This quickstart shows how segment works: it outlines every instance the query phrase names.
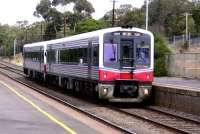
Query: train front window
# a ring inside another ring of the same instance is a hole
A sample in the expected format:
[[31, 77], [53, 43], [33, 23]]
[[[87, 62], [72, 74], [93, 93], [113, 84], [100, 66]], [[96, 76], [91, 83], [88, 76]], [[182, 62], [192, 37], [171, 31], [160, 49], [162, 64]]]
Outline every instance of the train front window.
[[136, 67], [139, 68], [146, 68], [150, 66], [150, 40], [147, 39], [149, 38], [145, 38], [141, 39], [138, 39], [136, 43], [135, 41], [136, 51]]
[[119, 42], [117, 37], [121, 37], [118, 35], [113, 36], [113, 34], [107, 33], [109, 34], [105, 34], [104, 37], [104, 66], [108, 67], [117, 68], [118, 68], [119, 64], [118, 66], [119, 63], [118, 62], [118, 50]]
[[119, 69], [129, 69], [134, 68], [139, 69], [148, 68], [150, 65], [150, 51], [151, 45], [150, 47], [151, 41], [150, 35], [134, 32], [115, 32], [113, 33], [108, 33], [104, 35], [104, 66], [107, 67]]

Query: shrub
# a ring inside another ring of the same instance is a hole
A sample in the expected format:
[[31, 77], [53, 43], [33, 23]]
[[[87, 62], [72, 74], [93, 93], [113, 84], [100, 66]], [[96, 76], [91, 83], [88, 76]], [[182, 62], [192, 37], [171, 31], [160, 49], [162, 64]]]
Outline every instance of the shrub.
[[168, 48], [164, 39], [158, 34], [154, 34], [155, 40], [155, 62], [154, 66], [155, 64], [155, 68], [154, 72], [155, 76], [166, 76], [167, 74], [167, 69], [165, 63], [165, 58], [166, 54], [169, 54], [170, 53], [170, 49]]

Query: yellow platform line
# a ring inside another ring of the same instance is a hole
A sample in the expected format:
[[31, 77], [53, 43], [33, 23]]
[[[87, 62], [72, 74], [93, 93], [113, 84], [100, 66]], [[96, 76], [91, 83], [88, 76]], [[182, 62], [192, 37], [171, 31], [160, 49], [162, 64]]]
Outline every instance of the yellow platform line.
[[33, 102], [18, 92], [13, 88], [11, 87], [7, 84], [1, 81], [0, 82], [2, 84], [13, 92], [19, 97], [29, 104], [33, 107], [38, 111], [44, 115], [49, 119], [53, 121], [53, 122], [57, 124], [63, 128], [68, 132], [71, 134], [77, 134], [76, 132], [66, 125], [57, 119], [55, 118], [57, 117], [55, 117], [42, 109]]

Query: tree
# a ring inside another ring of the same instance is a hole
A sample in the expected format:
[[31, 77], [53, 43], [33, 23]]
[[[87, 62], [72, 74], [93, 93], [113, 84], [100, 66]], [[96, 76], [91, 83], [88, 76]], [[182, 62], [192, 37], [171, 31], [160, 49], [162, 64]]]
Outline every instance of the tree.
[[92, 15], [91, 14], [95, 11], [91, 3], [86, 0], [76, 0], [74, 7], [74, 13], [84, 14], [82, 15], [85, 16], [87, 17]]
[[[116, 21], [115, 25], [118, 26], [122, 24], [120, 21], [124, 19], [126, 19], [125, 14], [129, 13], [128, 12], [130, 13], [133, 9], [132, 5], [128, 4], [123, 4], [125, 5], [120, 5], [120, 7], [116, 9], [115, 10], [115, 21]], [[113, 12], [113, 10], [108, 11], [100, 20], [101, 20], [102, 22], [103, 20], [106, 25], [106, 27], [111, 27], [112, 18]], [[127, 18], [128, 20], [128, 17]]]
[[82, 20], [83, 20], [84, 16], [78, 13], [65, 12], [64, 15], [66, 18], [66, 22], [71, 30], [74, 31], [75, 31], [76, 27], [76, 24]]
[[144, 12], [143, 12], [139, 9], [135, 9], [137, 8], [133, 9], [124, 13], [124, 14], [118, 17], [118, 20], [117, 25], [120, 26], [128, 25], [131, 26], [138, 27], [142, 28], [144, 26], [145, 22], [144, 23], [145, 19], [144, 21], [145, 16]]
[[58, 6], [60, 3], [62, 6], [72, 3], [74, 3], [74, 8], [73, 6], [74, 13], [84, 14], [82, 15], [86, 16], [90, 16], [92, 12], [93, 13], [95, 11], [91, 3], [86, 0], [53, 0], [52, 3], [53, 6]]
[[[170, 32], [170, 34], [167, 34], [168, 36], [172, 36], [171, 33], [172, 33], [182, 34], [184, 30], [182, 24], [184, 21], [183, 17], [185, 12], [189, 12], [192, 9], [193, 5], [190, 1], [186, 0], [152, 0], [149, 5], [149, 13], [150, 25], [152, 26], [152, 30], [163, 34], [168, 33], [168, 31], [165, 31], [170, 29], [173, 30], [175, 26], [176, 27], [175, 31]], [[145, 10], [145, 7], [143, 7], [143, 10]]]
[[34, 13], [35, 16], [38, 17], [42, 16], [47, 23], [47, 26], [45, 32], [44, 40], [46, 40], [55, 39], [56, 37], [57, 32], [61, 30], [61, 27], [63, 23], [63, 20], [62, 13], [59, 13], [61, 12], [57, 11], [57, 9], [52, 7], [51, 5], [51, 1], [49, 0], [41, 0], [39, 4], [36, 7], [36, 11]]
[[74, 31], [75, 31], [76, 27], [76, 24], [82, 20], [84, 19], [82, 18], [88, 19], [86, 18], [91, 18], [91, 14], [95, 11], [91, 3], [86, 0], [53, 0], [52, 3], [52, 5], [56, 6], [61, 5], [63, 6], [71, 3], [74, 3], [73, 12], [68, 12], [70, 11], [65, 12], [64, 15], [66, 18], [66, 22], [71, 30]]
[[195, 24], [196, 32], [198, 32], [199, 34], [200, 30], [200, 5], [197, 5], [197, 6], [193, 8], [192, 12], [192, 16], [194, 20]]
[[104, 28], [104, 24], [100, 21], [99, 21], [92, 19], [86, 19], [86, 20], [79, 22], [76, 27], [76, 34], [78, 34], [92, 31]]
[[167, 74], [167, 69], [165, 63], [165, 58], [166, 54], [170, 53], [170, 49], [168, 48], [164, 39], [158, 34], [154, 34], [155, 40], [155, 50], [154, 48], [155, 53], [154, 58], [155, 56], [155, 72], [154, 70], [155, 76], [166, 76]]

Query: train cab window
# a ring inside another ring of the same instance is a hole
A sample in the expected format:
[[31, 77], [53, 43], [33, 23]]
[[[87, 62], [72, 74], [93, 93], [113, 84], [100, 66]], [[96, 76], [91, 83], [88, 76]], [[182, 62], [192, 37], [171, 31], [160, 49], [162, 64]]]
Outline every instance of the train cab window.
[[118, 62], [118, 51], [120, 35], [116, 34], [116, 35], [112, 33], [108, 33], [104, 35], [104, 46], [103, 50], [104, 66], [108, 67], [117, 68], [118, 68], [119, 64], [118, 66], [119, 63]]
[[107, 63], [115, 63], [117, 60], [117, 52], [116, 54], [117, 50], [117, 44], [107, 43], [105, 43], [104, 46], [104, 62]]
[[136, 47], [136, 67], [139, 68], [145, 68], [150, 66], [150, 47], [151, 49], [150, 44], [150, 37], [146, 36], [142, 37], [144, 38], [141, 37], [140, 39], [136, 39], [135, 41]]

